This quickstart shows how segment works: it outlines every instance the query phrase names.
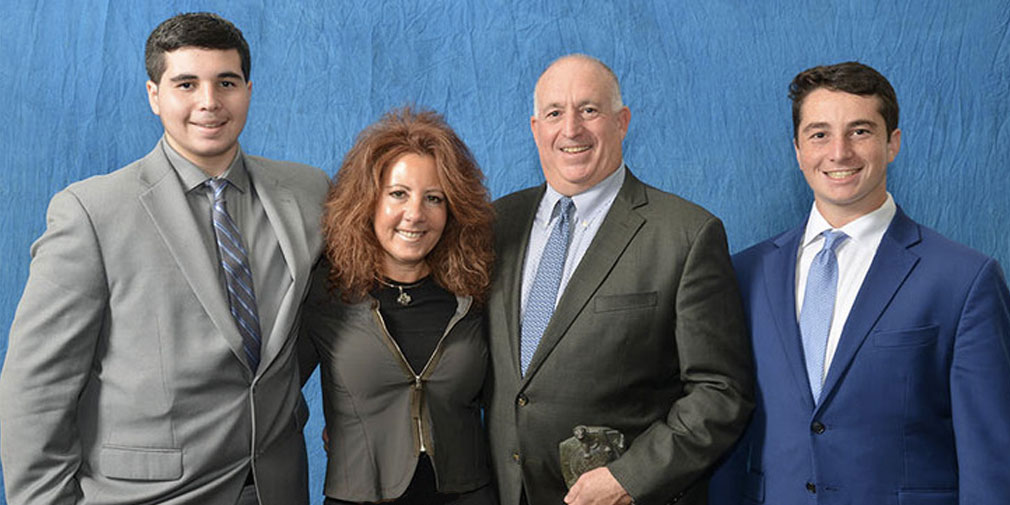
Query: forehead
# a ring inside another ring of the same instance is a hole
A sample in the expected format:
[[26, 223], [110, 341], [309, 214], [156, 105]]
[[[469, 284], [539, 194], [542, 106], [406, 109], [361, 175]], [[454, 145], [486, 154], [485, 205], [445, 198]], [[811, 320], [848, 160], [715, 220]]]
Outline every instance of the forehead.
[[535, 88], [535, 94], [538, 101], [542, 106], [563, 104], [569, 102], [602, 102], [608, 100], [613, 92], [613, 86], [612, 79], [606, 71], [593, 62], [579, 59], [572, 59], [559, 61], [553, 65], [542, 75]]
[[201, 77], [205, 75], [215, 76], [222, 73], [232, 72], [242, 76], [241, 57], [236, 49], [210, 49], [188, 46], [176, 50], [164, 53], [165, 69], [162, 79], [169, 78], [181, 74], [192, 74]]
[[824, 88], [819, 88], [808, 94], [801, 104], [800, 113], [800, 126], [810, 123], [828, 123], [839, 122], [846, 123], [857, 120], [863, 120], [884, 123], [884, 119], [880, 112], [881, 103], [880, 98], [874, 95], [860, 95]]

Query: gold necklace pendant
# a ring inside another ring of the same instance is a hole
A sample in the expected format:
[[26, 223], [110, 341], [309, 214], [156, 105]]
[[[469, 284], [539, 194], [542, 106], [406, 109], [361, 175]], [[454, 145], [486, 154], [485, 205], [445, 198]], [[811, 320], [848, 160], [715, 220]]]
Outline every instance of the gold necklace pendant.
[[409, 294], [404, 291], [402, 286], [397, 286], [399, 290], [399, 294], [396, 299], [397, 303], [403, 306], [406, 306], [410, 304], [412, 300], [412, 298]]
[[378, 277], [376, 279], [380, 284], [389, 288], [396, 288], [399, 293], [395, 301], [402, 306], [407, 306], [413, 301], [413, 297], [408, 293], [403, 290], [415, 288], [424, 283], [427, 277], [415, 283], [407, 285], [405, 284], [395, 284]]

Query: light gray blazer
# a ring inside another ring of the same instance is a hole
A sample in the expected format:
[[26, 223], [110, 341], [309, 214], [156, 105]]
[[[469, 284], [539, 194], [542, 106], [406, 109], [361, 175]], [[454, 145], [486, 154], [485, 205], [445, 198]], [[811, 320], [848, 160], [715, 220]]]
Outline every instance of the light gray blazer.
[[307, 503], [307, 466], [301, 429], [308, 414], [300, 390], [295, 344], [299, 308], [307, 289], [310, 270], [320, 250], [319, 217], [327, 186], [327, 176], [316, 168], [245, 155], [245, 164], [279, 243], [291, 279], [283, 285], [259, 287], [283, 291], [272, 334], [265, 336], [260, 368], [252, 374], [219, 277], [216, 255], [202, 240], [179, 180], [159, 145], [146, 157], [112, 173], [75, 183], [54, 196], [48, 210], [46, 231], [32, 247], [30, 275], [11, 328], [8, 350], [0, 381], [0, 446], [7, 497], [14, 504], [193, 504], [234, 504], [251, 468], [263, 504]]

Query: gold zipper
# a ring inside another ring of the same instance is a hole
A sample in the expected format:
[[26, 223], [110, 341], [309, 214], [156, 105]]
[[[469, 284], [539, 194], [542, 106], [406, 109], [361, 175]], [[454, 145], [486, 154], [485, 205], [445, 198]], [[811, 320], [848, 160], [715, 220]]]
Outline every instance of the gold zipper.
[[377, 303], [373, 304], [373, 312], [379, 324], [388, 347], [395, 351], [402, 367], [412, 378], [411, 405], [411, 416], [417, 427], [416, 433], [418, 438], [417, 447], [419, 452], [428, 452], [429, 448], [425, 444], [424, 432], [422, 418], [423, 378], [442, 349], [442, 343], [454, 327], [469, 311], [472, 301], [468, 298], [462, 299], [457, 297], [458, 304], [461, 303], [465, 306], [458, 307], [439, 340], [432, 354], [427, 361], [420, 374], [416, 373], [410, 365], [397, 342], [390, 334], [380, 311]]

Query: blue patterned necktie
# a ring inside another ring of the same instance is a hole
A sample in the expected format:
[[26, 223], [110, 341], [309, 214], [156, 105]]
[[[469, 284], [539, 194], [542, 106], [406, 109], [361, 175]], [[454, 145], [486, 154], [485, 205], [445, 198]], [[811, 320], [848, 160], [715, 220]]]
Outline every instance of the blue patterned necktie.
[[560, 208], [560, 215], [552, 230], [541, 256], [534, 281], [529, 293], [521, 324], [520, 358], [521, 372], [525, 374], [554, 310], [566, 258], [569, 240], [570, 216], [574, 203], [570, 197], [562, 197], [555, 205]]
[[809, 382], [815, 405], [819, 402], [822, 386], [826, 348], [832, 320], [838, 280], [838, 269], [837, 258], [834, 250], [847, 236], [843, 231], [823, 231], [824, 241], [822, 250], [814, 257], [809, 269], [805, 290], [804, 299], [800, 314], [800, 327]]
[[236, 322], [250, 368], [255, 372], [259, 365], [261, 344], [260, 327], [251, 271], [241, 236], [236, 225], [228, 213], [225, 203], [225, 190], [229, 184], [226, 179], [216, 179], [212, 178], [205, 183], [212, 189], [214, 197], [212, 216], [221, 265], [224, 272], [231, 313]]

